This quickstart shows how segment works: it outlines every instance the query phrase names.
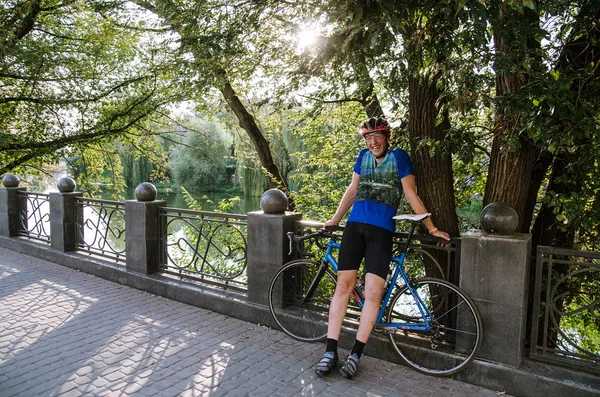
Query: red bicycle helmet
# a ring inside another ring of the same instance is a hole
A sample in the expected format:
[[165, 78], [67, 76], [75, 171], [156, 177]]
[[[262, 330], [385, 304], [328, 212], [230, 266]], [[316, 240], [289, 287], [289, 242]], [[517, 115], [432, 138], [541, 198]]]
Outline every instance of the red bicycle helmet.
[[361, 127], [361, 132], [360, 132], [363, 137], [367, 134], [375, 132], [382, 132], [386, 134], [390, 134], [390, 127], [388, 122], [384, 118], [378, 117], [373, 117], [363, 123]]

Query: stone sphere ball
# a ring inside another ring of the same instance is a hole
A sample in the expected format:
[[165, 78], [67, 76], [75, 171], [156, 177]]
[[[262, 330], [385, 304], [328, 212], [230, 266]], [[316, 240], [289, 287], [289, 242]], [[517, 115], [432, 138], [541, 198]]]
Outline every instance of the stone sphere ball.
[[59, 192], [63, 193], [74, 192], [76, 188], [76, 183], [72, 178], [68, 177], [62, 177], [57, 183], [57, 187], [59, 191]]
[[20, 178], [12, 174], [7, 174], [2, 178], [2, 182], [3, 186], [8, 187], [18, 187], [20, 182]]
[[288, 206], [288, 199], [285, 193], [278, 189], [273, 188], [266, 191], [262, 196], [260, 202], [260, 206], [263, 212], [270, 214], [284, 213]]
[[143, 182], [138, 185], [135, 190], [134, 194], [135, 198], [139, 201], [151, 201], [155, 200], [157, 194], [157, 190], [155, 186], [151, 183], [147, 182]]
[[514, 209], [505, 203], [495, 202], [486, 206], [482, 211], [480, 215], [480, 224], [482, 229], [487, 233], [501, 235], [512, 235], [516, 230], [518, 225], [519, 219], [518, 215]]

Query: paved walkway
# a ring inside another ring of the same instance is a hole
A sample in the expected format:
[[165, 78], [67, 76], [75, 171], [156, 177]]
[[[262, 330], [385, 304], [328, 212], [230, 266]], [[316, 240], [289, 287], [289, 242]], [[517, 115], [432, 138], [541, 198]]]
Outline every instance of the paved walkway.
[[57, 265], [0, 248], [0, 396], [184, 396], [303, 396], [312, 395], [335, 396], [339, 395], [364, 396], [496, 396], [500, 393], [449, 379], [429, 377], [390, 363], [365, 356], [355, 380], [345, 380], [337, 373], [324, 380], [314, 376], [312, 366], [322, 354], [323, 345], [296, 342], [279, 331], [235, 319], [156, 296]]

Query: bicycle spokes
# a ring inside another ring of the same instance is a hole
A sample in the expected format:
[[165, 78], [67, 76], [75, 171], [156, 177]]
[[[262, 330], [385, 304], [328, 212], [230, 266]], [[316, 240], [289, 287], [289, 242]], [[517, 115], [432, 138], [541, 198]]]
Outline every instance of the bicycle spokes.
[[[457, 287], [445, 281], [434, 279], [422, 279], [414, 282], [410, 285], [419, 299], [414, 299], [413, 293], [406, 286], [398, 291], [392, 300], [390, 309], [388, 313], [388, 323], [409, 323], [414, 325], [410, 328], [390, 336], [391, 340], [399, 354], [414, 368], [422, 372], [434, 375], [447, 375], [459, 371], [472, 360], [481, 342], [481, 324], [479, 315], [469, 298]], [[422, 314], [421, 302], [425, 307], [427, 322]]]

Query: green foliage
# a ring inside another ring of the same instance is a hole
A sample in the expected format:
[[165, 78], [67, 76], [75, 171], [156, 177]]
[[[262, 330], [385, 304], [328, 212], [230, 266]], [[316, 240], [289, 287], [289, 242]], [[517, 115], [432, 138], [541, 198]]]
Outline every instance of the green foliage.
[[294, 195], [298, 209], [309, 218], [324, 221], [332, 217], [347, 187], [351, 181], [353, 167], [359, 151], [364, 145], [357, 128], [365, 117], [363, 110], [358, 104], [342, 104], [329, 107], [325, 112], [317, 114], [310, 112], [300, 112], [294, 116], [299, 118], [294, 133], [301, 137], [307, 149], [290, 154], [297, 162], [297, 168], [289, 177], [299, 185], [298, 191]]
[[212, 185], [226, 183], [228, 174], [227, 170], [228, 160], [230, 154], [231, 136], [217, 124], [205, 122], [195, 122], [194, 131], [185, 131], [181, 133], [180, 144], [170, 148], [169, 158], [175, 180], [177, 184], [191, 187], [195, 190], [203, 190]]
[[[577, 56], [582, 48], [594, 48], [598, 41], [595, 1], [535, 3], [537, 18], [530, 19], [532, 2], [430, 1], [358, 1], [247, 2], [237, 3], [211, 1], [193, 3], [176, 0], [160, 0], [153, 2], [112, 3], [75, 1], [58, 4], [42, 1], [43, 10], [35, 16], [35, 28], [19, 36], [27, 7], [3, 3], [0, 21], [3, 37], [0, 47], [0, 159], [6, 171], [34, 173], [64, 156], [74, 157], [79, 185], [93, 193], [100, 188], [89, 181], [111, 184], [117, 189], [143, 180], [172, 179], [193, 189], [216, 183], [234, 170], [245, 194], [259, 196], [268, 185], [253, 142], [237, 128], [238, 120], [226, 113], [221, 89], [229, 82], [267, 140], [276, 165], [293, 188], [295, 201], [308, 216], [325, 220], [333, 212], [350, 179], [352, 163], [362, 145], [355, 132], [371, 102], [377, 102], [394, 125], [396, 143], [404, 148], [426, 146], [434, 153], [452, 153], [456, 202], [465, 228], [473, 226], [476, 203], [483, 195], [487, 177], [496, 115], [506, 107], [520, 124], [512, 148], [519, 151], [517, 137], [527, 135], [540, 151], [558, 158], [575, 157], [564, 178], [583, 181], [577, 192], [547, 191], [548, 179], [543, 182], [538, 204], [552, 206], [558, 224], [578, 230], [578, 240], [584, 247], [598, 246], [598, 111], [597, 86], [597, 59]], [[446, 128], [439, 139], [408, 139], [407, 121], [416, 116], [408, 113], [409, 81], [434, 81], [441, 95], [431, 116], [437, 126]], [[166, 107], [182, 99], [189, 100], [196, 109], [223, 122], [235, 133], [231, 143], [178, 129], [180, 136], [156, 139], [152, 137], [174, 128]], [[527, 76], [519, 90], [496, 101], [496, 78], [502, 74]], [[296, 37], [303, 25], [310, 25], [319, 35], [313, 46], [301, 47]], [[501, 17], [509, 21], [500, 27], [509, 44], [498, 54], [498, 42], [492, 47], [492, 28]]]
[[[271, 153], [275, 163], [285, 178], [293, 165], [289, 153], [294, 147], [288, 144], [291, 134], [289, 125], [291, 121], [286, 118], [290, 111], [274, 109], [268, 106], [264, 106], [261, 113], [260, 126], [261, 130], [269, 143]], [[269, 187], [266, 169], [262, 167], [252, 143], [249, 137], [245, 134], [238, 132], [235, 136], [236, 178], [239, 182], [245, 196], [261, 196]]]
[[[88, 172], [104, 158], [106, 166], [118, 170], [113, 157], [115, 138], [129, 136], [133, 141], [143, 134], [152, 134], [147, 130], [149, 117], [167, 113], [165, 105], [176, 98], [166, 90], [172, 71], [166, 67], [168, 48], [162, 47], [156, 34], [145, 28], [145, 22], [137, 16], [131, 7], [119, 3], [108, 4], [78, 1], [58, 3], [42, 1], [39, 9], [6, 4], [1, 7], [0, 26], [6, 34], [0, 43], [0, 160], [2, 164], [1, 172], [32, 173], [44, 168], [44, 164], [57, 163], [61, 157], [77, 155], [90, 160], [85, 168]], [[93, 170], [99, 175], [101, 170]]]

